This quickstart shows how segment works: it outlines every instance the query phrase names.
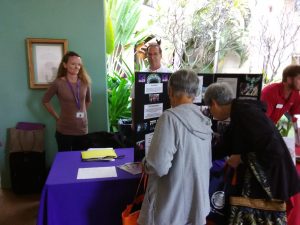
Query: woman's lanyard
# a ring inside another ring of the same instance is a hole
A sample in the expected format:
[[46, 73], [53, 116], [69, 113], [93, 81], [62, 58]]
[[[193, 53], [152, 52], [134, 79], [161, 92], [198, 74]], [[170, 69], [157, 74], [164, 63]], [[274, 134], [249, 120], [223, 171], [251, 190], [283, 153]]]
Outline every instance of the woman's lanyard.
[[75, 99], [76, 105], [79, 111], [80, 109], [80, 81], [78, 78], [76, 85], [76, 90], [78, 91], [74, 91], [74, 90], [69, 80], [67, 79], [69, 78], [66, 78], [68, 86], [72, 93]]

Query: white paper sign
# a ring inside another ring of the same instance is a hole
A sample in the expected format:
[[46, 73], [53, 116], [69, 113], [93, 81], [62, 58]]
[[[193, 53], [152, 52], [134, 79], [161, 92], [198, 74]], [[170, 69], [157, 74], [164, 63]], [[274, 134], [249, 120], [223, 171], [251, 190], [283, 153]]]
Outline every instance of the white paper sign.
[[149, 147], [150, 147], [151, 141], [154, 133], [153, 132], [145, 135], [145, 154], [147, 155]]
[[145, 84], [145, 94], [158, 93], [163, 93], [163, 83], [152, 83], [148, 84]]
[[238, 79], [236, 78], [231, 78], [219, 77], [218, 79], [217, 77], [217, 82], [223, 82], [228, 84], [231, 88], [232, 89], [234, 98], [236, 98], [237, 87], [237, 83]]
[[198, 76], [199, 81], [198, 92], [198, 96], [196, 96], [193, 102], [196, 103], [201, 103], [202, 101], [202, 99], [203, 95], [202, 97], [203, 82], [203, 76]]
[[113, 177], [117, 177], [117, 174], [116, 169], [113, 165], [112, 167], [99, 167], [83, 168], [79, 168], [78, 171], [77, 175], [77, 179], [87, 179], [102, 178]]
[[160, 116], [163, 112], [163, 103], [160, 103], [156, 104], [144, 105], [144, 119], [147, 119], [160, 117]]

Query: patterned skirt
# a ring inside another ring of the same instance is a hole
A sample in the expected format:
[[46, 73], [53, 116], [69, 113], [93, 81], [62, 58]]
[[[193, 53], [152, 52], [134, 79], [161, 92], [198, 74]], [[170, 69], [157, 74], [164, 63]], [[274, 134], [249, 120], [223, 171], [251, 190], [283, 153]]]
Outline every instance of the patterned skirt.
[[229, 225], [287, 225], [286, 210], [286, 205], [284, 202], [276, 200], [255, 199], [244, 197], [230, 197], [230, 204], [231, 206], [229, 220]]
[[[281, 200], [277, 200], [272, 197], [271, 189], [262, 167], [258, 163], [255, 153], [249, 153], [246, 160], [247, 166], [244, 177], [242, 195], [237, 197], [230, 197], [230, 206], [229, 225], [287, 225], [286, 208], [286, 203]], [[256, 198], [257, 194], [258, 193], [253, 190], [257, 190], [258, 185], [261, 190], [261, 198]]]

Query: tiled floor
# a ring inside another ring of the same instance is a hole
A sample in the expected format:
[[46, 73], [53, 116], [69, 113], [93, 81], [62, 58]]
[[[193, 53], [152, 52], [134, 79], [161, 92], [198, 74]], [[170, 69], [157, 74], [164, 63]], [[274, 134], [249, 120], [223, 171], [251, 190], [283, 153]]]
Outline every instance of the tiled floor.
[[36, 222], [38, 211], [40, 196], [40, 194], [18, 195], [14, 194], [11, 190], [5, 189], [0, 189], [0, 225], [36, 225]]

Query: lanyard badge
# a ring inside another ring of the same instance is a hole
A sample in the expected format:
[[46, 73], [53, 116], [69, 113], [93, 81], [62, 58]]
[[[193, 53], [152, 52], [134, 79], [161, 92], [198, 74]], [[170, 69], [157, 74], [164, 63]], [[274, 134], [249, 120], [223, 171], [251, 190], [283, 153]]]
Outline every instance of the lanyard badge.
[[78, 109], [78, 112], [76, 112], [76, 118], [84, 118], [84, 112], [81, 112], [80, 110], [81, 106], [80, 101], [80, 80], [78, 79], [76, 83], [76, 88], [75, 92], [69, 80], [67, 78], [67, 82], [68, 86], [72, 93], [74, 97], [77, 109]]

